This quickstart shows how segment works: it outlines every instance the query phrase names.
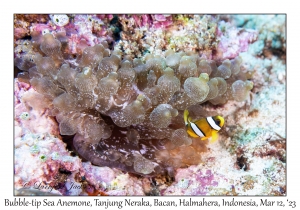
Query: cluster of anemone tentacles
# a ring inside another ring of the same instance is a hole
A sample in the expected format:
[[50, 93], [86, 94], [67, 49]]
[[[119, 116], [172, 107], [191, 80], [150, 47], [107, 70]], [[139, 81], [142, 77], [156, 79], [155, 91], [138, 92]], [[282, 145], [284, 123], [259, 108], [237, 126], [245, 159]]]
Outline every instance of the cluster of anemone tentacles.
[[121, 52], [110, 50], [106, 42], [86, 48], [75, 58], [66, 51], [67, 42], [61, 34], [53, 35], [48, 33], [33, 37], [27, 44], [28, 51], [15, 59], [15, 64], [22, 72], [17, 76], [21, 80], [30, 83], [38, 93], [42, 94], [49, 102], [48, 107], [51, 113], [58, 121], [61, 135], [74, 135], [73, 144], [79, 154], [96, 165], [114, 167], [126, 171], [150, 176], [167, 172], [171, 175], [174, 168], [201, 163], [201, 153], [206, 151], [206, 141], [202, 141], [196, 138], [191, 138], [187, 135], [182, 115], [183, 109], [189, 109], [192, 117], [199, 115], [200, 104], [208, 101], [213, 104], [223, 104], [230, 100], [242, 101], [247, 98], [253, 85], [240, 70], [242, 59], [238, 57], [232, 60], [225, 60], [218, 67], [215, 61], [203, 59], [192, 53], [175, 52], [171, 50], [165, 51], [164, 57], [147, 54], [141, 58], [132, 59], [125, 56], [120, 56]]

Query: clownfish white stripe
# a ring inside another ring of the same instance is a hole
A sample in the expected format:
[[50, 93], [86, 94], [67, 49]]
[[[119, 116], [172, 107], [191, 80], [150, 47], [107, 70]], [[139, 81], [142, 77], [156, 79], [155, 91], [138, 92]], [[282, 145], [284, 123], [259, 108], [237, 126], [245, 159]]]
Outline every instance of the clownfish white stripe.
[[195, 133], [196, 134], [200, 137], [205, 137], [204, 133], [199, 129], [197, 125], [191, 122], [190, 124], [192, 129]]
[[212, 128], [218, 131], [222, 128], [216, 124], [212, 117], [207, 117], [207, 119], [206, 117], [207, 121]]

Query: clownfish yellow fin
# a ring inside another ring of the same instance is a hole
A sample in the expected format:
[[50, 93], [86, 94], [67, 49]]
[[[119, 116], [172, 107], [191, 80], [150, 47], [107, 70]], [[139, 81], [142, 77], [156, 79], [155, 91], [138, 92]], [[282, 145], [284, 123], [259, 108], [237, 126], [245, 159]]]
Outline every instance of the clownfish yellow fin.
[[201, 140], [207, 140], [209, 138], [207, 137], [202, 137]]
[[219, 136], [217, 132], [213, 132], [210, 140], [210, 143], [214, 143], [218, 138], [218, 136]]
[[184, 121], [186, 126], [187, 126], [189, 122], [188, 119], [189, 114], [188, 110], [184, 110]]

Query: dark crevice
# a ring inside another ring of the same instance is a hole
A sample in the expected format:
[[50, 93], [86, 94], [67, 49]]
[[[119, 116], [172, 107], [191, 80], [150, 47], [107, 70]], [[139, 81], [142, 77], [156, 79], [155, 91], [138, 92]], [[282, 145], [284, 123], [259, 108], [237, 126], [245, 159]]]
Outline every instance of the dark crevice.
[[243, 156], [241, 156], [237, 158], [237, 162], [236, 162], [240, 169], [243, 169], [245, 171], [249, 170], [249, 164], [247, 163], [248, 159]]

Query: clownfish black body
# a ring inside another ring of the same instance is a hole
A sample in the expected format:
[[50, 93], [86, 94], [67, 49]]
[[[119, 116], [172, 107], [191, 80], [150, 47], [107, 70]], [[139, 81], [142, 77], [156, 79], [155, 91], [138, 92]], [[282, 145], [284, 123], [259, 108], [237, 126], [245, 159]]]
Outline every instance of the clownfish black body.
[[200, 140], [205, 140], [209, 138], [211, 138], [211, 142], [217, 141], [218, 137], [218, 133], [223, 126], [225, 121], [223, 117], [219, 116], [220, 115], [210, 117], [202, 118], [198, 120], [192, 121], [190, 119], [188, 110], [184, 110], [184, 119], [187, 131], [188, 134], [192, 137], [196, 138], [200, 137], [202, 139]]

